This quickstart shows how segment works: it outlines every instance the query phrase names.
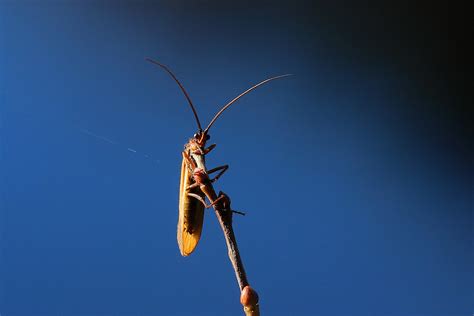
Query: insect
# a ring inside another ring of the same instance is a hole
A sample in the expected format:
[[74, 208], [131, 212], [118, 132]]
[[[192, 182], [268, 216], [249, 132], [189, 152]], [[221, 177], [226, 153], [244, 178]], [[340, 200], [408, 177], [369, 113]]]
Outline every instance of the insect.
[[[203, 130], [196, 110], [188, 94], [178, 79], [168, 67], [150, 58], [146, 58], [146, 60], [164, 69], [174, 80], [178, 85], [186, 98], [195, 118], [197, 124], [198, 130], [194, 135], [184, 146], [182, 154], [183, 158], [181, 166], [180, 188], [179, 195], [179, 207], [177, 231], [177, 240], [181, 255], [186, 256], [190, 255], [195, 249], [201, 236], [204, 216], [204, 209], [214, 204], [221, 198], [225, 197], [225, 195], [217, 197], [213, 189], [208, 184], [214, 182], [220, 178], [224, 172], [228, 169], [228, 165], [220, 166], [207, 170], [205, 163], [205, 157], [211, 150], [215, 148], [216, 144], [213, 144], [206, 148], [206, 142], [210, 139], [209, 130], [222, 113], [235, 102], [242, 97], [253, 90], [273, 80], [289, 76], [288, 74], [272, 77], [262, 81], [246, 90], [222, 107], [216, 114], [207, 127]], [[210, 179], [208, 175], [218, 172], [214, 178]], [[208, 206], [205, 202], [205, 196], [211, 202]]]

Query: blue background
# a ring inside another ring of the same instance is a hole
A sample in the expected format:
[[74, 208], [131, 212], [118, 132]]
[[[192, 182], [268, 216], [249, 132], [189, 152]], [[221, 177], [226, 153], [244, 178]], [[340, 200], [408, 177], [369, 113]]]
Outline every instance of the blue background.
[[182, 146], [197, 129], [193, 116], [176, 84], [162, 70], [144, 61], [148, 55], [170, 66], [188, 89], [205, 125], [223, 104], [256, 82], [276, 74], [295, 73], [293, 77], [273, 82], [251, 93], [226, 112], [211, 130], [212, 140], [219, 145], [207, 158], [209, 167], [229, 163], [230, 169], [215, 186], [230, 194], [235, 209], [247, 211], [247, 217], [235, 217], [235, 230], [250, 282], [260, 294], [263, 315], [469, 315], [474, 312], [473, 201], [472, 111], [465, 100], [466, 79], [460, 44], [469, 41], [463, 31], [467, 24], [461, 8], [394, 4], [335, 2], [331, 5], [271, 2], [228, 4], [210, 1], [129, 2], [89, 1], [1, 1], [0, 8], [0, 315], [241, 315], [239, 292], [219, 227], [212, 211], [206, 212], [203, 236], [195, 253], [186, 259], [180, 256], [176, 242], [177, 201]]

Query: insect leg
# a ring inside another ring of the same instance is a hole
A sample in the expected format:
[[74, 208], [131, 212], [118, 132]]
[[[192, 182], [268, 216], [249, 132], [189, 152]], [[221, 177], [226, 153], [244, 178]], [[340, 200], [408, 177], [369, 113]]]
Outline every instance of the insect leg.
[[224, 192], [220, 191], [219, 194], [219, 198], [222, 198], [223, 200], [223, 202], [222, 202], [224, 210], [230, 211], [230, 212], [238, 214], [243, 216], [247, 215], [244, 212], [233, 210], [230, 208], [230, 200], [229, 198]]
[[216, 147], [216, 144], [213, 144], [211, 145], [207, 148], [205, 148], [203, 153], [204, 153], [205, 156], [207, 154]]
[[184, 158], [187, 162], [187, 165], [189, 169], [191, 172], [197, 167], [195, 162], [189, 154], [185, 151], [182, 152], [183, 160]]
[[223, 173], [225, 173], [229, 167], [228, 165], [224, 165], [222, 166], [221, 166], [208, 170], [207, 173], [210, 174], [217, 171], [221, 170], [212, 180], [211, 178], [211, 183], [215, 182], [216, 181], [221, 177]]
[[231, 210], [232, 212], [240, 215], [245, 216], [246, 214], [247, 213], [239, 211], [233, 210]]
[[196, 194], [192, 193], [187, 193], [187, 195], [196, 199], [201, 202], [204, 206], [206, 208], [208, 208], [212, 205], [207, 205], [204, 199], [200, 196]]
[[[194, 183], [190, 185], [186, 188], [186, 190], [190, 190], [200, 186], [200, 184], [198, 183]], [[189, 192], [188, 194], [190, 194]]]
[[212, 206], [223, 198], [225, 197], [221, 196], [217, 198], [217, 199], [210, 204], [208, 205], [202, 197], [196, 194], [192, 193], [188, 193], [187, 195], [195, 198], [201, 202], [204, 206], [205, 208], [209, 208], [212, 207]]

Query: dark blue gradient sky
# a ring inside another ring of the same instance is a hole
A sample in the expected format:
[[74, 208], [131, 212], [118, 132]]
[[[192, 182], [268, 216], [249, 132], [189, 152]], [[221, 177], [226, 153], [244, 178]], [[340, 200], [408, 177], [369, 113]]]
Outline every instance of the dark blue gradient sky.
[[177, 200], [182, 146], [197, 128], [178, 86], [161, 70], [143, 60], [148, 55], [170, 66], [188, 89], [205, 124], [222, 105], [257, 81], [276, 74], [295, 73], [293, 77], [271, 83], [243, 98], [212, 127], [211, 134], [218, 147], [208, 156], [208, 166], [230, 163], [230, 169], [215, 186], [231, 195], [235, 209], [247, 211], [247, 217], [235, 217], [235, 229], [250, 281], [260, 293], [263, 315], [471, 315], [474, 311], [472, 104], [466, 98], [467, 79], [461, 44], [468, 42], [463, 8], [371, 3], [356, 5], [348, 1], [310, 7], [309, 2], [244, 2], [228, 6], [218, 2], [70, 1], [1, 1], [0, 8], [0, 315], [242, 315], [238, 289], [227, 255], [224, 240], [213, 213], [206, 213], [203, 236], [196, 252], [186, 259], [180, 256], [176, 242]]

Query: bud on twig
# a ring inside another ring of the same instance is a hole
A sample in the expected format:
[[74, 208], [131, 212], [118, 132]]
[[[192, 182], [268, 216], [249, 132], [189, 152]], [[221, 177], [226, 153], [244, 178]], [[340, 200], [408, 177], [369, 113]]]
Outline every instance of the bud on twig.
[[259, 299], [257, 292], [254, 290], [248, 285], [243, 288], [243, 289], [241, 293], [241, 297], [240, 300], [242, 305], [243, 305], [246, 316], [258, 316], [260, 315], [259, 311], [259, 307], [258, 303]]

